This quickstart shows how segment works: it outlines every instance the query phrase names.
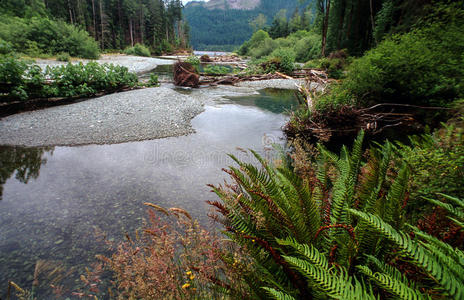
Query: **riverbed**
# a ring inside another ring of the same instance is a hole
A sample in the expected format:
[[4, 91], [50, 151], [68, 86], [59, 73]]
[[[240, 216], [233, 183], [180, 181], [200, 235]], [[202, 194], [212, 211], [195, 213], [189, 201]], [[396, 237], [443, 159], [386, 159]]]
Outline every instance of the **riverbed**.
[[[232, 164], [226, 153], [232, 153], [242, 159], [252, 159], [242, 150], [250, 148], [269, 158], [273, 157], [272, 143], [285, 144], [281, 129], [288, 118], [285, 112], [297, 104], [292, 91], [267, 89], [263, 91], [256, 87], [220, 87], [196, 89], [177, 89], [166, 84], [162, 89], [170, 89], [174, 96], [163, 100], [174, 102], [176, 98], [201, 103], [201, 111], [188, 119], [189, 132], [184, 135], [138, 141], [110, 141], [109, 144], [97, 145], [90, 140], [90, 145], [72, 146], [55, 146], [61, 144], [49, 139], [45, 147], [0, 146], [1, 177], [0, 185], [0, 295], [6, 291], [7, 280], [13, 280], [24, 288], [31, 289], [34, 278], [34, 272], [39, 264], [47, 264], [71, 271], [62, 283], [70, 293], [79, 283], [79, 276], [94, 260], [95, 254], [106, 252], [104, 245], [96, 241], [98, 236], [105, 234], [109, 240], [120, 241], [126, 232], [131, 233], [142, 225], [147, 212], [142, 202], [151, 202], [164, 207], [179, 207], [187, 210], [205, 226], [209, 226], [207, 200], [218, 200], [206, 185], [210, 183], [217, 184], [228, 178], [220, 169]], [[53, 299], [47, 284], [53, 279], [42, 276], [36, 292], [39, 299]], [[82, 119], [101, 110], [82, 111]], [[24, 142], [17, 144], [38, 146], [41, 144]], [[157, 90], [153, 89], [152, 94], [156, 96]]]

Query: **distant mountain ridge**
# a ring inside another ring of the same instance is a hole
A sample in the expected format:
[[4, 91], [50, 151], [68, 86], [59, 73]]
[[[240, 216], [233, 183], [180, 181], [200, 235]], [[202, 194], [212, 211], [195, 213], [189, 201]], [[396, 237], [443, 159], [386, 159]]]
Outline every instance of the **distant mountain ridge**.
[[248, 24], [260, 14], [263, 14], [267, 19], [267, 25], [270, 25], [275, 15], [279, 10], [283, 9], [287, 10], [287, 16], [291, 16], [296, 8], [302, 8], [312, 1], [307, 0], [305, 4], [300, 4], [300, 0], [211, 0], [207, 2], [193, 1], [185, 5], [184, 14], [190, 26], [190, 38], [191, 44], [195, 50], [231, 51], [250, 38], [252, 34], [252, 27]]
[[218, 9], [221, 10], [231, 9], [242, 10], [252, 10], [256, 8], [261, 4], [261, 0], [211, 0], [207, 2], [194, 1], [187, 4], [186, 6], [192, 5], [197, 6], [202, 6], [210, 10]]

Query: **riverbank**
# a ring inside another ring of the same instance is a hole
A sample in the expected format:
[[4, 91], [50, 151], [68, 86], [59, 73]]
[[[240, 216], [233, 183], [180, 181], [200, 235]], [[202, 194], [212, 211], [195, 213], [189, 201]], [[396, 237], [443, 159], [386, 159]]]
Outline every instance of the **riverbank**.
[[179, 93], [169, 88], [150, 88], [113, 94], [78, 103], [22, 113], [0, 119], [0, 140], [3, 145], [39, 146], [100, 144], [110, 144], [161, 138], [165, 137], [185, 135], [194, 132], [189, 121], [203, 110], [203, 104], [196, 99]]
[[[149, 57], [133, 56], [122, 54], [103, 54], [99, 59], [95, 60], [77, 59], [73, 59], [70, 63], [77, 63], [81, 62], [85, 64], [92, 61], [102, 64], [106, 63], [126, 67], [128, 68], [129, 72], [133, 72], [137, 74], [141, 74], [146, 73], [154, 69], [160, 65], [169, 65], [175, 63], [174, 59], [165, 59]], [[48, 66], [53, 66], [66, 65], [68, 62], [61, 62], [56, 60], [50, 59], [35, 59], [35, 64], [39, 66], [44, 69]]]

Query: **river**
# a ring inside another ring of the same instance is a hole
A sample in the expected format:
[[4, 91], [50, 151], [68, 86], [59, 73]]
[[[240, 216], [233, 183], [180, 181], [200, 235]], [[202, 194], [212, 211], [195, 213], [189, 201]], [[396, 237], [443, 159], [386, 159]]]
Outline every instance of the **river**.
[[[218, 200], [206, 185], [219, 183], [228, 178], [220, 169], [232, 164], [226, 153], [232, 153], [243, 159], [250, 159], [241, 149], [255, 149], [267, 158], [273, 156], [272, 143], [284, 143], [281, 128], [288, 118], [284, 112], [297, 104], [292, 91], [262, 89], [259, 94], [215, 100], [205, 106], [205, 111], [194, 118], [191, 123], [195, 133], [185, 136], [109, 145], [93, 145], [66, 147], [31, 148], [8, 146], [0, 147], [1, 172], [0, 177], [0, 295], [4, 296], [9, 279], [30, 290], [34, 279], [41, 281], [35, 295], [40, 299], [53, 299], [48, 286], [52, 278], [35, 274], [38, 266], [45, 263], [63, 270], [71, 270], [61, 283], [71, 292], [79, 282], [79, 276], [94, 260], [95, 254], [104, 253], [106, 247], [96, 239], [104, 232], [109, 240], [121, 241], [126, 231], [130, 233], [141, 226], [147, 212], [142, 202], [151, 202], [164, 207], [179, 207], [187, 210], [205, 226], [211, 226], [207, 214], [209, 209], [205, 200]], [[186, 94], [196, 92], [185, 90]]]

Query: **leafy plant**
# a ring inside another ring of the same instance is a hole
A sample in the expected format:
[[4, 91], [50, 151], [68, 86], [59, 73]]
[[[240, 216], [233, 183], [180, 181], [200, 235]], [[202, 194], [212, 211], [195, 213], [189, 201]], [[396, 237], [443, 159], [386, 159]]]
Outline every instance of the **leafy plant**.
[[464, 178], [464, 129], [457, 123], [451, 122], [448, 124], [443, 124], [443, 128], [437, 130], [433, 133], [410, 137], [408, 144], [398, 143], [399, 147], [399, 153], [410, 166], [415, 180], [411, 182], [412, 190], [411, 198], [419, 202], [421, 196], [433, 195], [439, 193], [443, 193], [460, 198], [464, 198], [464, 187], [462, 183], [462, 178]]
[[158, 75], [157, 75], [153, 73], [151, 75], [150, 73], [150, 78], [148, 82], [149, 85], [152, 86], [159, 86], [159, 80]]
[[95, 59], [99, 57], [99, 48], [97, 43], [86, 31], [61, 21], [54, 21], [45, 17], [34, 17], [30, 19], [23, 19], [6, 15], [2, 15], [0, 22], [0, 38], [10, 43], [15, 51], [27, 54], [34, 57], [39, 57], [45, 54], [56, 54], [64, 52], [68, 52], [71, 56], [91, 59]]
[[200, 59], [196, 56], [194, 55], [190, 55], [192, 56], [187, 57], [186, 62], [190, 63], [197, 71], [198, 73], [199, 71], [200, 66], [201, 62]]
[[[85, 65], [81, 63], [77, 64], [73, 64], [69, 63], [64, 66], [48, 67], [43, 71], [39, 66], [30, 64], [11, 56], [0, 56], [0, 79], [2, 83], [0, 86], [0, 92], [6, 94], [2, 97], [2, 101], [25, 100], [33, 98], [64, 97], [83, 97], [90, 96], [103, 91], [111, 91], [126, 87], [132, 87], [136, 85], [138, 81], [137, 76], [133, 73], [128, 72], [127, 68], [119, 66], [105, 64], [101, 65], [97, 63], [91, 62]], [[45, 85], [45, 79], [49, 81]]]
[[228, 67], [217, 65], [208, 65], [208, 66], [204, 68], [203, 72], [207, 74], [226, 74], [230, 73], [230, 69]]
[[141, 44], [138, 43], [133, 46], [134, 47], [129, 47], [124, 50], [124, 53], [128, 55], [142, 56], [146, 57], [150, 57], [151, 55], [150, 50], [145, 46]]
[[354, 61], [350, 68], [343, 86], [360, 105], [372, 102], [384, 102], [405, 103], [423, 105], [448, 105], [454, 100], [463, 97], [464, 89], [460, 83], [464, 77], [463, 68], [464, 62], [461, 54], [464, 50], [464, 38], [461, 33], [464, 29], [464, 22], [459, 21], [445, 25], [439, 23], [401, 35], [397, 35], [385, 40], [361, 58]]
[[70, 53], [64, 52], [59, 54], [58, 54], [56, 58], [57, 61], [68, 62], [69, 62], [71, 58], [69, 54]]
[[[245, 249], [254, 262], [254, 272], [244, 275], [256, 295], [263, 298], [271, 297], [278, 299], [312, 298], [319, 299], [384, 299], [388, 294], [403, 299], [426, 299], [430, 294], [462, 299], [464, 291], [462, 279], [464, 265], [462, 257], [463, 252], [407, 224], [404, 206], [408, 198], [407, 188], [409, 169], [405, 163], [398, 163], [394, 156], [394, 146], [388, 142], [381, 146], [369, 150], [366, 163], [362, 158], [363, 132], [354, 143], [352, 151], [343, 146], [339, 156], [334, 154], [319, 146], [319, 157], [300, 177], [285, 157], [280, 166], [275, 167], [252, 151], [254, 158], [260, 162], [260, 168], [232, 157], [240, 167], [227, 170], [235, 183], [212, 188], [223, 202], [211, 203], [221, 215], [215, 218], [224, 225], [226, 236]], [[460, 213], [447, 206], [457, 217]], [[414, 239], [409, 236], [410, 232], [414, 233]], [[453, 257], [448, 257], [453, 250]], [[455, 203], [463, 204], [455, 199]]]

